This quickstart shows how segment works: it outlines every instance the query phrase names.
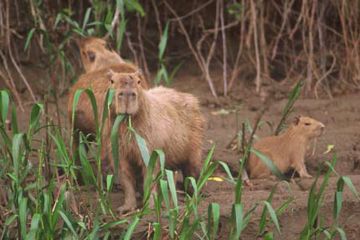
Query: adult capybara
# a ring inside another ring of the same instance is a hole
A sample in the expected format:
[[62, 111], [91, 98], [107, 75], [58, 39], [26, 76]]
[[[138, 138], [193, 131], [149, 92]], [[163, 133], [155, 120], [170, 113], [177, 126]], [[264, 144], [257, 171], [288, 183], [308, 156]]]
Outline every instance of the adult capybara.
[[87, 37], [77, 41], [80, 49], [80, 54], [84, 69], [86, 73], [93, 72], [112, 65], [118, 64], [125, 63], [125, 62], [110, 46], [105, 40], [99, 38], [93, 37]]
[[[200, 113], [198, 100], [191, 94], [177, 92], [175, 90], [162, 87], [157, 87], [146, 91], [141, 86], [140, 72], [129, 74], [115, 73], [109, 69], [107, 76], [110, 83], [115, 90], [115, 94], [114, 98], [115, 102], [111, 108], [112, 113], [110, 122], [114, 122], [116, 115], [120, 114], [124, 114], [131, 117], [131, 123], [136, 132], [146, 140], [147, 145], [149, 152], [155, 149], [161, 149], [165, 154], [165, 167], [174, 170], [181, 170], [184, 178], [191, 176], [197, 179], [199, 175], [201, 166], [201, 149], [204, 133], [204, 119]], [[140, 175], [145, 176], [146, 168], [142, 158], [134, 135], [129, 141], [129, 134], [126, 134], [127, 128], [126, 124], [121, 124], [118, 130], [119, 136], [119, 178], [123, 184], [125, 195], [125, 204], [119, 208], [120, 213], [136, 209], [135, 186], [135, 182], [136, 176]], [[112, 128], [111, 124], [105, 127], [103, 139], [108, 140]], [[108, 151], [111, 151], [111, 144], [107, 141]], [[140, 172], [136, 169], [141, 169]]]
[[[278, 168], [283, 174], [291, 168], [295, 169], [299, 174], [301, 178], [311, 178], [312, 176], [308, 174], [305, 164], [305, 154], [311, 139], [318, 137], [323, 133], [325, 127], [323, 123], [308, 117], [297, 117], [294, 122], [282, 135], [269, 137], [260, 140], [254, 144], [253, 148], [259, 151], [268, 157]], [[271, 172], [265, 163], [255, 154], [251, 153], [248, 166], [250, 175], [250, 178], [264, 178], [269, 176]]]
[[[113, 69], [111, 70], [115, 72], [128, 73], [133, 73], [139, 69], [132, 64], [124, 63], [111, 66], [107, 68], [102, 69], [92, 72], [81, 75], [77, 83], [74, 84], [70, 90], [68, 106], [68, 119], [71, 127], [72, 110], [74, 97], [76, 90], [81, 89], [86, 89], [91, 88], [95, 96], [98, 110], [99, 121], [101, 121], [104, 103], [108, 88], [110, 87], [106, 74], [109, 69]], [[82, 93], [80, 97], [77, 105], [75, 110], [74, 125], [74, 131], [73, 152], [76, 153], [79, 145], [79, 131], [83, 132], [85, 136], [89, 134], [89, 140], [93, 142], [96, 131], [95, 126], [94, 116], [92, 106], [90, 100], [86, 94]], [[141, 78], [141, 88], [147, 89], [146, 81], [142, 75]]]

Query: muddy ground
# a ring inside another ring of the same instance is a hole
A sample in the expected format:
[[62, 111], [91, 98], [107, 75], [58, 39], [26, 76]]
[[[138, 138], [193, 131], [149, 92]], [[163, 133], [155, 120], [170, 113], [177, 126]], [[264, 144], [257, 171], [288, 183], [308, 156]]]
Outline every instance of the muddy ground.
[[[338, 155], [338, 160], [335, 168], [339, 175], [350, 177], [358, 192], [360, 191], [360, 93], [349, 93], [345, 95], [337, 96], [332, 100], [325, 97], [316, 101], [312, 96], [306, 97], [302, 95], [295, 105], [295, 111], [292, 115], [291, 120], [297, 115], [310, 116], [326, 124], [325, 134], [317, 140], [316, 148], [314, 154], [309, 151], [306, 164], [310, 174], [315, 175], [324, 161], [330, 161], [335, 152], [324, 154], [328, 145], [334, 145]], [[252, 85], [236, 84], [228, 98], [220, 97], [220, 104], [216, 103], [213, 98], [207, 84], [197, 72], [182, 70], [174, 80], [172, 87], [180, 91], [192, 93], [200, 99], [202, 111], [207, 120], [206, 137], [203, 148], [203, 159], [207, 155], [213, 143], [215, 145], [214, 160], [227, 162], [234, 176], [238, 174], [239, 156], [235, 151], [229, 150], [227, 146], [237, 131], [240, 122], [247, 120], [253, 123], [256, 116], [264, 104], [258, 96], [254, 94]], [[297, 179], [290, 183], [292, 191], [288, 190], [286, 184], [280, 183], [271, 205], [276, 209], [292, 196], [294, 200], [286, 210], [279, 217], [282, 233], [280, 237], [277, 233], [275, 239], [297, 239], [307, 220], [307, 202], [309, 189], [314, 179]], [[206, 213], [209, 203], [215, 202], [220, 204], [221, 220], [218, 239], [228, 239], [230, 228], [230, 215], [235, 191], [234, 186], [225, 181], [221, 182], [210, 181], [207, 185], [205, 191], [207, 195], [201, 203], [200, 212]], [[339, 225], [345, 222], [343, 227], [349, 239], [357, 239], [360, 235], [360, 204], [351, 193], [347, 187], [345, 187]], [[272, 188], [278, 181], [274, 179], [266, 180], [253, 180], [254, 190], [245, 187], [243, 194], [243, 202], [245, 212], [257, 202], [266, 200]], [[325, 201], [321, 212], [324, 216], [324, 226], [331, 227], [333, 202], [338, 176], [332, 174], [327, 188]], [[268, 121], [275, 127], [280, 120], [282, 111], [287, 101], [286, 94], [281, 97], [272, 98], [269, 108], [261, 118]], [[242, 239], [256, 239], [257, 228], [263, 207], [259, 207], [255, 212], [248, 226], [244, 231]], [[63, 126], [66, 122], [66, 108], [69, 95], [65, 92], [61, 96], [59, 100], [60, 113]], [[21, 127], [27, 126], [31, 104], [25, 104], [26, 111], [22, 112], [18, 109], [18, 117]], [[270, 128], [264, 125], [256, 134], [261, 138], [271, 134]], [[117, 205], [122, 203], [122, 193], [114, 193], [113, 198], [118, 200], [113, 203]], [[58, 119], [54, 104], [50, 108], [53, 119]], [[32, 84], [34, 88], [40, 87], [39, 93], [47, 86]], [[29, 99], [26, 89], [22, 95], [24, 99]], [[220, 74], [214, 73], [214, 79], [221, 79]], [[220, 167], [215, 174], [221, 175], [223, 172]], [[221, 83], [217, 81], [218, 89], [221, 89]], [[276, 231], [271, 224], [270, 231]], [[218, 114], [219, 111], [228, 114]], [[323, 170], [321, 180], [325, 173]], [[350, 220], [346, 221], [351, 216]]]

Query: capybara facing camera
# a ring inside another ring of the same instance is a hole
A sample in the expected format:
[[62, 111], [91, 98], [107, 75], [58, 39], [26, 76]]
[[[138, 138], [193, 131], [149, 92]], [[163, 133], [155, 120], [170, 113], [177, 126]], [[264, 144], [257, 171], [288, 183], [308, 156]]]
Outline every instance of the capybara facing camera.
[[[185, 93], [181, 93], [174, 90], [162, 87], [158, 87], [148, 90], [144, 90], [141, 86], [140, 70], [134, 73], [117, 73], [112, 69], [107, 72], [109, 82], [115, 90], [114, 102], [110, 110], [111, 121], [104, 129], [103, 142], [103, 146], [107, 145], [107, 150], [104, 154], [104, 158], [111, 156], [111, 144], [108, 140], [110, 135], [113, 124], [117, 114], [125, 114], [131, 118], [132, 127], [136, 130], [136, 132], [146, 140], [147, 146], [149, 152], [155, 149], [163, 150], [165, 157], [165, 167], [174, 170], [181, 170], [184, 178], [191, 176], [197, 179], [199, 175], [201, 166], [201, 149], [204, 132], [204, 119], [200, 112], [198, 100], [193, 95]], [[125, 196], [125, 204], [119, 208], [120, 214], [129, 211], [136, 209], [135, 184], [136, 175], [141, 174], [145, 177], [146, 167], [142, 159], [140, 151], [134, 136], [129, 139], [126, 133], [128, 127], [124, 124], [120, 124], [118, 131], [119, 141], [119, 177], [124, 188]], [[136, 166], [140, 167], [141, 172], [135, 172]], [[115, 161], [111, 160], [113, 168]]]

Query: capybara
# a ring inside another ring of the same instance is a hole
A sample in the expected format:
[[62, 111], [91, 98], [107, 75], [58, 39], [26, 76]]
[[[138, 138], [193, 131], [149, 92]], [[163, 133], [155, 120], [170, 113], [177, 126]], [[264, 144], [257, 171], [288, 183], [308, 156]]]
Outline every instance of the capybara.
[[[181, 93], [174, 90], [162, 87], [157, 87], [146, 91], [141, 86], [141, 80], [139, 72], [131, 74], [116, 73], [109, 69], [107, 76], [110, 83], [115, 90], [114, 103], [111, 108], [112, 113], [110, 115], [113, 120], [108, 122], [114, 122], [116, 115], [121, 114], [131, 117], [131, 123], [136, 132], [145, 139], [149, 152], [155, 149], [162, 149], [165, 155], [165, 168], [175, 170], [181, 170], [184, 178], [191, 176], [197, 179], [199, 175], [201, 166], [201, 149], [204, 133], [204, 119], [199, 110], [199, 102], [193, 95], [185, 93]], [[119, 177], [124, 188], [125, 196], [125, 204], [119, 208], [120, 214], [129, 211], [136, 209], [135, 186], [135, 182], [136, 176], [140, 175], [145, 176], [146, 168], [142, 158], [134, 135], [129, 141], [129, 134], [126, 134], [127, 128], [127, 124], [120, 124], [118, 131], [119, 135]], [[108, 141], [112, 127], [111, 124], [104, 128], [104, 134], [103, 139]], [[111, 144], [107, 141], [108, 151], [111, 151]]]
[[[295, 169], [301, 178], [311, 178], [312, 176], [308, 174], [305, 164], [305, 154], [311, 139], [318, 137], [323, 133], [325, 125], [322, 123], [309, 117], [297, 117], [292, 125], [284, 133], [279, 136], [274, 136], [265, 138], [258, 141], [254, 144], [253, 148], [259, 151], [269, 158], [283, 174], [291, 168]], [[269, 176], [271, 172], [265, 163], [255, 154], [251, 153], [248, 166], [250, 178], [265, 178]]]
[[[73, 86], [70, 91], [68, 106], [68, 119], [71, 127], [72, 110], [74, 97], [76, 90], [81, 89], [86, 89], [91, 88], [95, 96], [98, 110], [99, 122], [100, 123], [102, 115], [104, 103], [109, 85], [109, 83], [106, 74], [109, 68], [110, 69], [115, 72], [132, 73], [139, 69], [132, 64], [124, 63], [111, 66], [107, 68], [102, 69], [92, 72], [81, 75], [79, 80]], [[96, 131], [95, 127], [94, 116], [92, 106], [89, 97], [83, 92], [80, 97], [77, 105], [75, 110], [74, 125], [74, 132], [73, 151], [77, 156], [77, 152], [79, 144], [79, 131], [83, 132], [85, 136], [89, 134], [89, 140], [93, 142]], [[147, 89], [146, 81], [142, 75], [141, 78], [141, 88]]]
[[125, 63], [125, 62], [110, 46], [105, 40], [99, 38], [93, 37], [85, 37], [87, 38], [79, 39], [78, 43], [80, 50], [80, 54], [82, 62], [84, 68], [86, 73], [93, 72], [112, 65], [118, 64]]

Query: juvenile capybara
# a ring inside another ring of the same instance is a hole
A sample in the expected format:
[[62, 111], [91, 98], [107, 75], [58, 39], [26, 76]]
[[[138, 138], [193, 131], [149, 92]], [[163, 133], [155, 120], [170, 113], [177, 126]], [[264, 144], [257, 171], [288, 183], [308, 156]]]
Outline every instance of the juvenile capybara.
[[[322, 123], [309, 117], [297, 117], [294, 122], [282, 135], [269, 137], [259, 140], [254, 144], [253, 148], [259, 151], [269, 158], [283, 174], [291, 168], [295, 169], [297, 171], [301, 178], [311, 178], [312, 176], [308, 174], [305, 164], [305, 154], [311, 139], [321, 136], [324, 130], [325, 125]], [[250, 178], [265, 178], [269, 176], [271, 172], [265, 163], [255, 154], [251, 153], [248, 166]]]
[[110, 46], [105, 40], [99, 38], [93, 37], [87, 37], [77, 41], [80, 49], [80, 54], [84, 69], [86, 73], [93, 72], [112, 65], [118, 64], [125, 63], [125, 62]]
[[[91, 88], [95, 96], [98, 110], [99, 122], [100, 123], [103, 110], [104, 103], [109, 85], [110, 87], [106, 74], [108, 69], [112, 69], [112, 71], [116, 72], [129, 73], [133, 73], [139, 69], [132, 64], [124, 63], [120, 64], [114, 65], [92, 72], [81, 75], [79, 80], [72, 87], [70, 91], [69, 97], [68, 108], [68, 119], [71, 127], [72, 110], [74, 97], [76, 90], [81, 89], [86, 89]], [[77, 105], [75, 110], [74, 123], [74, 131], [73, 152], [76, 153], [79, 145], [79, 131], [83, 132], [85, 136], [89, 135], [89, 140], [93, 142], [96, 131], [93, 110], [90, 100], [86, 94], [82, 93], [80, 97]], [[142, 75], [141, 78], [141, 88], [147, 89], [146, 81]]]
[[[129, 74], [116, 73], [109, 70], [107, 74], [109, 82], [115, 90], [114, 103], [111, 108], [112, 113], [110, 122], [114, 122], [116, 115], [123, 114], [131, 118], [131, 123], [136, 132], [146, 140], [149, 153], [155, 149], [162, 149], [165, 155], [165, 167], [174, 170], [181, 170], [184, 178], [191, 176], [197, 179], [199, 175], [201, 166], [201, 149], [204, 133], [204, 119], [200, 113], [198, 100], [191, 94], [177, 92], [175, 90], [162, 87], [157, 87], [146, 91], [141, 86], [140, 72]], [[118, 130], [119, 136], [119, 177], [124, 188], [125, 196], [125, 204], [119, 208], [120, 214], [129, 211], [136, 209], [135, 186], [136, 176], [140, 175], [145, 176], [146, 168], [142, 158], [134, 135], [129, 141], [129, 135], [126, 134], [127, 128], [127, 124], [121, 124]], [[103, 139], [108, 141], [112, 127], [111, 124], [104, 128], [104, 134]], [[111, 145], [107, 141], [108, 151], [111, 151]]]

